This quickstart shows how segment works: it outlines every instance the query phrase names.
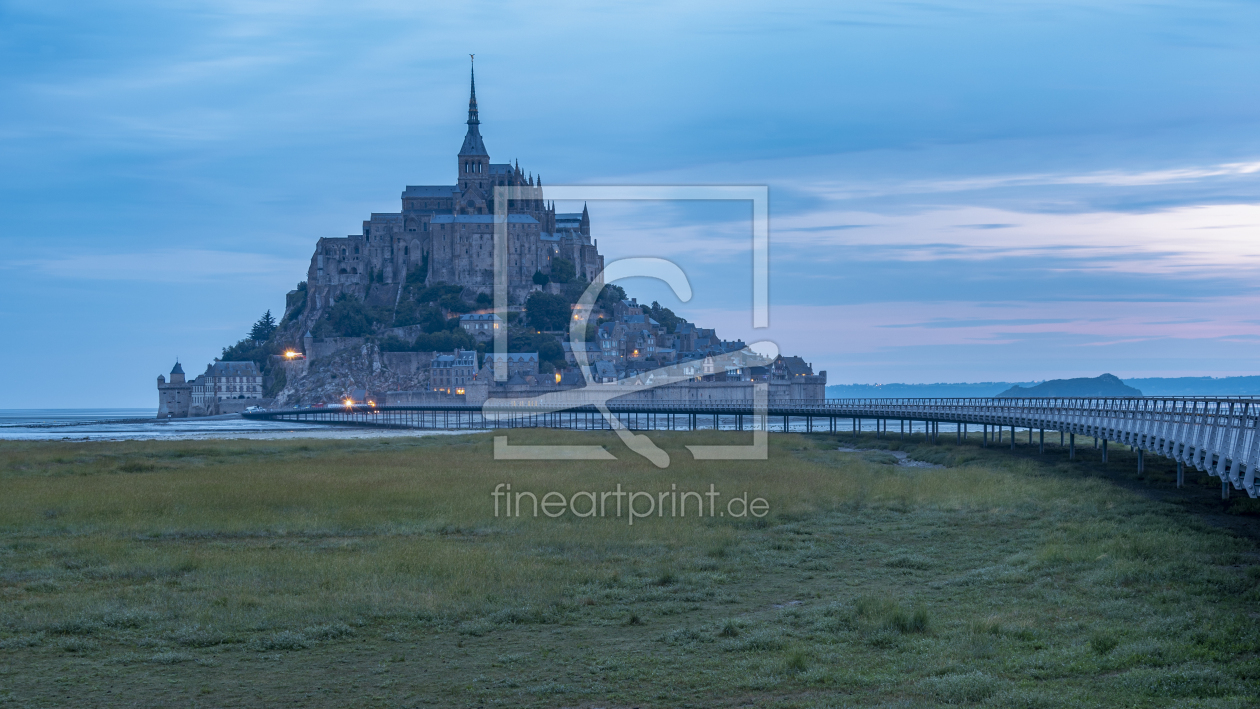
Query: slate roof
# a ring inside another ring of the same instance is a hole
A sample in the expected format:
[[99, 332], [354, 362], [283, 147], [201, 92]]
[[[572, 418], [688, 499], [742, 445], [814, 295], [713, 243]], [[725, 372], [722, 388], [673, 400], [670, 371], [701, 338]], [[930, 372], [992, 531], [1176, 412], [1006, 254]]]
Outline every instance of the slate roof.
[[255, 362], [251, 361], [244, 362], [215, 362], [208, 366], [205, 376], [212, 377], [241, 376], [260, 376], [260, 373]]
[[522, 353], [497, 353], [491, 352], [486, 354], [486, 362], [489, 363], [494, 360], [498, 360], [503, 359], [509, 363], [534, 362], [538, 361], [538, 352]]
[[[495, 223], [496, 215], [437, 215], [430, 222], [434, 224], [447, 224], [451, 223], [468, 224], [490, 224]], [[507, 223], [538, 224], [537, 220], [532, 216], [524, 214], [508, 214]]]
[[476, 358], [476, 351], [458, 351], [457, 354], [447, 355], [440, 355], [432, 359], [431, 368], [440, 369], [455, 367], [471, 367], [475, 366]]
[[402, 194], [402, 198], [450, 198], [459, 191], [456, 186], [407, 186]]
[[790, 376], [805, 375], [813, 375], [812, 369], [800, 356], [780, 356], [779, 360], [787, 374]]

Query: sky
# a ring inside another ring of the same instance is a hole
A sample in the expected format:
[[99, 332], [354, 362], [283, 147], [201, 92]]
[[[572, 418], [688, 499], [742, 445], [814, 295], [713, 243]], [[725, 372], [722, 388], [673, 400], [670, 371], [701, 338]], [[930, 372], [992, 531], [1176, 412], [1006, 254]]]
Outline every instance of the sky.
[[405, 184], [452, 184], [466, 120], [469, 54], [475, 53], [482, 134], [494, 162], [514, 160], [550, 185], [767, 184], [770, 195], [770, 328], [751, 328], [751, 212], [746, 203], [592, 202], [592, 230], [606, 259], [645, 255], [671, 258], [686, 271], [695, 295], [682, 304], [658, 282], [626, 282], [631, 295], [657, 301], [728, 339], [768, 340], [827, 371], [830, 383], [1022, 381], [1112, 373], [1122, 377], [1260, 375], [1260, 4], [1252, 2], [638, 3], [599, 7], [592, 3], [234, 2], [0, 2], [0, 326], [0, 408], [154, 406], [154, 379], [179, 359], [196, 374], [266, 311], [283, 312], [285, 293], [303, 279], [317, 238], [358, 233], [369, 213], [398, 211]]

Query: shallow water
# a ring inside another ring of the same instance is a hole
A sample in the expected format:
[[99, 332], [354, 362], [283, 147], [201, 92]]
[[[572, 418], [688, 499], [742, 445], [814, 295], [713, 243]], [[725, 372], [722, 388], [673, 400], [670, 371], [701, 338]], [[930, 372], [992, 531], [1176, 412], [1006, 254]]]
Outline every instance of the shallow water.
[[340, 438], [352, 439], [365, 438], [434, 435], [469, 432], [465, 431], [370, 429], [362, 427], [249, 420], [237, 415], [184, 419], [155, 420], [156, 409], [0, 409], [0, 439], [15, 440], [70, 440], [74, 441], [167, 439], [175, 440], [223, 438], [231, 439]]

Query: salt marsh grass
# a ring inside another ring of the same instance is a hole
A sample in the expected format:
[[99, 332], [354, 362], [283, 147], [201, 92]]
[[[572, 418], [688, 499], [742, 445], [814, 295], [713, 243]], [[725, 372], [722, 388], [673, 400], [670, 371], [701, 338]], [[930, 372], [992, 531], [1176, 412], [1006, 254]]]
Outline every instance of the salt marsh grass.
[[[343, 705], [370, 694], [396, 704], [505, 702], [522, 707], [590, 704], [670, 706], [720, 697], [784, 706], [909, 704], [1156, 705], [1163, 685], [1206, 706], [1244, 706], [1258, 685], [1260, 575], [1254, 542], [1048, 455], [1038, 460], [973, 445], [912, 446], [912, 457], [948, 466], [943, 469], [901, 468], [882, 457], [835, 450], [840, 436], [775, 435], [767, 461], [695, 462], [683, 444], [732, 442], [732, 433], [652, 434], [674, 459], [663, 471], [628, 453], [609, 434], [513, 430], [514, 443], [603, 443], [621, 459], [595, 462], [493, 461], [490, 435], [348, 441], [0, 443], [0, 702], [45, 703], [48, 675], [104, 704], [161, 705], [203, 696], [215, 703], [274, 705], [293, 681], [323, 687], [313, 704]], [[627, 526], [624, 518], [495, 517], [491, 492], [500, 482], [535, 491], [716, 489], [768, 499], [767, 517], [650, 517]], [[110, 667], [107, 694], [80, 670]]]

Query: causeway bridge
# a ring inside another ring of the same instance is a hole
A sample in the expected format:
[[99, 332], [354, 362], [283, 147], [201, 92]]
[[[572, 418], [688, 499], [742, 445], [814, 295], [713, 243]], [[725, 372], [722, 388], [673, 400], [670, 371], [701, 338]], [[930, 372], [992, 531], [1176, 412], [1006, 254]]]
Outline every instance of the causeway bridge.
[[[1100, 441], [1102, 461], [1106, 462], [1108, 441], [1135, 447], [1140, 471], [1145, 467], [1145, 452], [1177, 461], [1179, 487], [1187, 465], [1221, 479], [1223, 496], [1231, 486], [1255, 498], [1260, 491], [1255, 469], [1260, 465], [1260, 397], [1140, 397], [1136, 398], [953, 398], [909, 399], [881, 398], [769, 401], [764, 412], [754, 410], [753, 402], [608, 401], [600, 404], [625, 427], [634, 430], [750, 430], [815, 432], [872, 431], [881, 436], [921, 434], [933, 443], [952, 432], [959, 442], [979, 432], [983, 445], [1003, 445], [1009, 428], [1010, 447], [1014, 448], [1016, 432], [1021, 429], [1044, 450], [1046, 430], [1057, 434], [1075, 459], [1077, 434]], [[569, 404], [533, 399], [489, 399], [482, 405], [452, 403], [397, 406], [355, 406], [254, 411], [242, 415], [251, 419], [407, 429], [480, 430], [526, 427], [547, 427], [586, 430], [608, 430], [611, 426], [600, 410], [579, 395]]]

